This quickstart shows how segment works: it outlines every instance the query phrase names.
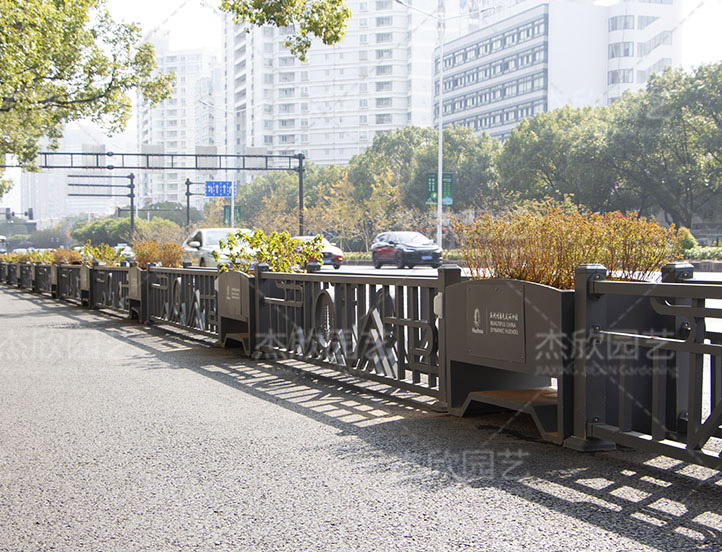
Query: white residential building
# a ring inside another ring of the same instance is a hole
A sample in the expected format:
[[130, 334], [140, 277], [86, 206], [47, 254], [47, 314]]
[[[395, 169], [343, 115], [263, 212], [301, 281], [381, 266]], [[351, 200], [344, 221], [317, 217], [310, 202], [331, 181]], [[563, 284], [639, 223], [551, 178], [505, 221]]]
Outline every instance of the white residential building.
[[[507, 0], [483, 2], [482, 7], [492, 13], [481, 28], [444, 44], [443, 126], [462, 125], [504, 139], [519, 121], [535, 113], [565, 106], [607, 105], [618, 99], [625, 90], [637, 90], [643, 87], [650, 75], [667, 67], [679, 65], [681, 49], [678, 30], [681, 14], [681, 0], [626, 1], [607, 6], [591, 1], [554, 0], [550, 2]], [[435, 54], [435, 89], [434, 122], [438, 125], [439, 53], [438, 48]]]
[[[427, 126], [431, 124], [431, 79], [433, 48], [436, 40], [436, 23], [434, 19], [391, 0], [349, 0], [347, 4], [353, 13], [342, 41], [333, 47], [314, 42], [304, 63], [296, 59], [283, 44], [287, 30], [269, 27], [247, 29], [227, 19], [224, 28], [224, 56], [229, 112], [227, 143], [229, 152], [244, 153], [261, 149], [273, 154], [303, 154], [317, 164], [342, 164], [368, 147], [376, 134], [408, 125]], [[434, 0], [414, 1], [415, 7], [431, 12], [437, 6]]]
[[[172, 96], [153, 108], [140, 97], [138, 103], [138, 150], [145, 153], [206, 154], [223, 152], [225, 125], [225, 102], [222, 66], [217, 65], [215, 58], [200, 50], [169, 50], [167, 40], [154, 41], [159, 72], [175, 72], [176, 81]], [[177, 161], [177, 170], [139, 171], [137, 193], [140, 205], [163, 202], [173, 202], [185, 204], [186, 180], [201, 182], [225, 177], [224, 175], [193, 170], [194, 158]], [[191, 205], [201, 208], [204, 201], [203, 196], [192, 196]], [[202, 187], [196, 186], [193, 191], [200, 192]]]

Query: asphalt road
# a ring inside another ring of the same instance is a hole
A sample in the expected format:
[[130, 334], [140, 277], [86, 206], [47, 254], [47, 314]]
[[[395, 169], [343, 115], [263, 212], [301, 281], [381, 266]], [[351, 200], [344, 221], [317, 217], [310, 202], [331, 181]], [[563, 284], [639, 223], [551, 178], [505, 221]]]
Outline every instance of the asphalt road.
[[392, 397], [358, 392], [339, 382], [307, 377], [282, 364], [246, 361], [231, 351], [4, 287], [0, 289], [0, 545], [1, 551], [332, 550], [337, 551], [563, 551], [722, 550], [722, 479], [715, 472], [631, 451], [583, 454], [538, 441], [526, 416], [498, 415], [460, 419], [413, 407]]

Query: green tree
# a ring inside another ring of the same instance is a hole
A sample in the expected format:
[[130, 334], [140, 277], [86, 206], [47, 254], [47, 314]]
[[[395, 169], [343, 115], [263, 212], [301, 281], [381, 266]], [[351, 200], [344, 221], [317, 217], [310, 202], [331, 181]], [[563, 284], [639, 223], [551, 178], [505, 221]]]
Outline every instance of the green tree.
[[711, 109], [688, 104], [690, 98], [689, 89], [704, 86], [698, 74], [686, 74], [679, 70], [668, 70], [650, 79], [645, 90], [635, 94], [625, 94], [613, 107], [613, 122], [609, 133], [610, 161], [625, 184], [653, 198], [676, 225], [690, 227], [694, 216], [711, 215], [719, 204], [719, 194], [722, 189], [720, 176], [719, 151], [714, 148], [714, 133], [715, 119], [722, 116]]
[[[0, 162], [7, 154], [14, 154], [22, 163], [31, 164], [35, 157], [39, 139], [46, 137], [52, 142], [61, 136], [63, 127], [67, 122], [88, 118], [100, 123], [112, 133], [124, 128], [131, 114], [131, 100], [129, 92], [138, 89], [147, 100], [154, 104], [170, 95], [173, 75], [154, 75], [156, 65], [153, 46], [141, 42], [141, 31], [136, 25], [115, 23], [107, 12], [104, 0], [22, 0], [0, 0], [0, 140]], [[7, 190], [5, 186], [0, 189], [0, 195]]]
[[247, 23], [253, 25], [271, 25], [288, 30], [287, 38], [284, 44], [301, 60], [306, 60], [306, 54], [311, 45], [313, 36], [320, 39], [323, 43], [329, 45], [337, 43], [343, 38], [346, 22], [351, 17], [351, 12], [342, 0], [311, 0], [307, 1], [285, 0], [270, 2], [259, 0], [222, 0], [221, 9], [233, 15], [235, 23]]
[[609, 153], [607, 139], [612, 122], [608, 108], [592, 107], [578, 108], [565, 107], [548, 112], [539, 113], [517, 125], [504, 145], [498, 160], [500, 189], [509, 192], [518, 192], [521, 199], [542, 200], [548, 198], [561, 201], [569, 197], [574, 202], [585, 206], [594, 211], [606, 211], [621, 208], [641, 210], [648, 206], [635, 191], [621, 188], [616, 169], [607, 157]]
[[[453, 173], [453, 210], [458, 211], [482, 206], [482, 202], [497, 193], [497, 182], [495, 162], [500, 149], [499, 142], [486, 133], [476, 136], [471, 129], [459, 126], [444, 129], [444, 154], [443, 171]], [[414, 166], [412, 177], [401, 183], [401, 198], [404, 206], [423, 211], [429, 208], [426, 204], [427, 190], [427, 172], [437, 173], [438, 163], [438, 140], [418, 148], [414, 155]]]

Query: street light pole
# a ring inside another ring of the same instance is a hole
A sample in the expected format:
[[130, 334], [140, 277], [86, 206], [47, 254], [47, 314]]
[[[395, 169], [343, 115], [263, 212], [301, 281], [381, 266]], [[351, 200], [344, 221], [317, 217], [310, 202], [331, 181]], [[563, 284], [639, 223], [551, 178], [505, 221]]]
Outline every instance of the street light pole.
[[443, 167], [443, 100], [444, 92], [443, 88], [444, 84], [444, 41], [445, 11], [444, 0], [438, 0], [439, 15], [437, 19], [439, 35], [440, 52], [439, 65], [439, 92], [438, 115], [438, 156], [437, 189], [437, 234], [436, 239], [438, 247], [442, 247], [442, 189]]

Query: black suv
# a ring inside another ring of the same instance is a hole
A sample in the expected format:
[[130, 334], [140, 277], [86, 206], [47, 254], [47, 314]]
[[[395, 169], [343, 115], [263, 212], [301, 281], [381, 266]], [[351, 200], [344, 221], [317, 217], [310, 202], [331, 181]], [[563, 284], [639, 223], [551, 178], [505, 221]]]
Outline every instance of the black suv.
[[417, 265], [429, 265], [437, 269], [442, 264], [442, 249], [422, 234], [417, 232], [399, 231], [401, 232], [386, 232], [377, 235], [371, 247], [373, 266], [378, 269], [384, 264], [393, 263], [400, 269], [406, 266], [412, 268]]

